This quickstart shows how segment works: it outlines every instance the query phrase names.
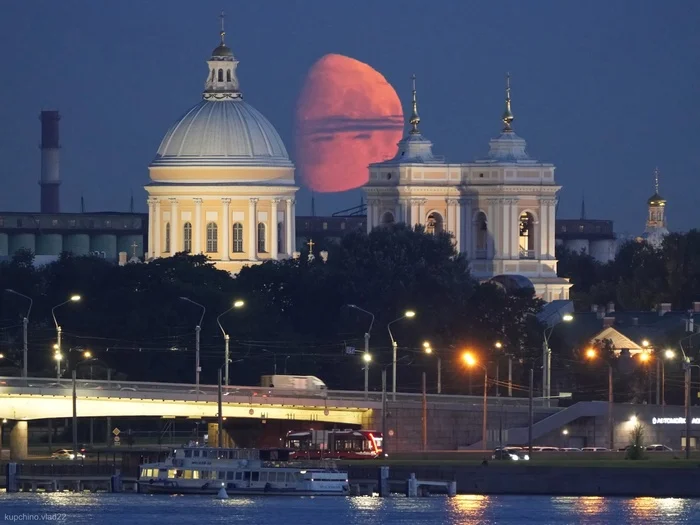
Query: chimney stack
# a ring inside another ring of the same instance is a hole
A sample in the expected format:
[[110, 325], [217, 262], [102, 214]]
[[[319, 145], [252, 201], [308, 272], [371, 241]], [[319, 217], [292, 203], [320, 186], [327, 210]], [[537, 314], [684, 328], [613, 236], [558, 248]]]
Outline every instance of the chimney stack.
[[659, 316], [662, 316], [671, 311], [672, 305], [671, 303], [660, 303], [658, 308], [658, 312]]
[[60, 183], [59, 170], [59, 124], [60, 116], [58, 111], [52, 110], [50, 111], [42, 111], [40, 119], [42, 128], [41, 133], [41, 176], [39, 184], [41, 188], [40, 201], [40, 209], [41, 213], [60, 213], [60, 208], [59, 187]]
[[605, 307], [603, 305], [599, 305], [601, 306], [598, 306], [596, 312], [596, 316], [598, 319], [602, 319], [604, 318], [606, 313], [605, 311]]
[[700, 302], [698, 301], [696, 301], [692, 303], [693, 307], [693, 312], [700, 313]]
[[606, 313], [614, 313], [615, 311], [615, 306], [614, 302], [610, 301], [607, 305]]
[[610, 327], [614, 325], [615, 319], [616, 318], [612, 317], [605, 316], [603, 319], [603, 327], [605, 328]]

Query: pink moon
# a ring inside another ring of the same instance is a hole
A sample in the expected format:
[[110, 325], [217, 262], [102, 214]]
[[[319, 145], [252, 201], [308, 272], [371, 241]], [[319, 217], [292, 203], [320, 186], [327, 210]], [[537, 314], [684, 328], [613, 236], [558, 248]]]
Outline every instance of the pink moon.
[[310, 69], [298, 99], [296, 111], [296, 161], [305, 185], [316, 192], [336, 192], [354, 189], [362, 186], [368, 182], [368, 164], [392, 158], [396, 154], [398, 141], [403, 137], [403, 113], [398, 95], [382, 74], [363, 62], [337, 54], [328, 54], [319, 59]]

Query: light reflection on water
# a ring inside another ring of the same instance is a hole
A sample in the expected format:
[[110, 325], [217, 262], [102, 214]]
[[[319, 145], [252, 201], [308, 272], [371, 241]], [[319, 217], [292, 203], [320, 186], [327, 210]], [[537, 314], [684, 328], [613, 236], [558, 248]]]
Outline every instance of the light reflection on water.
[[700, 523], [700, 500], [664, 498], [629, 498], [461, 495], [454, 498], [437, 497], [408, 499], [403, 497], [386, 498], [370, 497], [337, 498], [332, 497], [239, 497], [223, 500], [207, 496], [177, 496], [126, 494], [21, 493], [12, 495], [0, 492], [0, 518], [10, 515], [65, 513], [65, 524], [111, 524], [150, 525], [161, 523], [176, 525], [197, 523], [237, 525], [288, 525], [321, 523], [325, 525], [507, 525], [538, 524], [556, 525], [583, 524], [588, 525], [613, 523], [617, 525], [634, 524]]

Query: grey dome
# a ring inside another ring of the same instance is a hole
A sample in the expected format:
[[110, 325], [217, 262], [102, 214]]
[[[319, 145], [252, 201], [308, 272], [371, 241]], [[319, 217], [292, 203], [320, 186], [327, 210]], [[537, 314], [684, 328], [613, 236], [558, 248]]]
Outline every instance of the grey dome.
[[150, 166], [256, 166], [293, 167], [281, 138], [270, 122], [258, 111], [240, 98], [221, 100], [203, 100], [189, 110], [171, 126], [161, 143], [156, 156]]

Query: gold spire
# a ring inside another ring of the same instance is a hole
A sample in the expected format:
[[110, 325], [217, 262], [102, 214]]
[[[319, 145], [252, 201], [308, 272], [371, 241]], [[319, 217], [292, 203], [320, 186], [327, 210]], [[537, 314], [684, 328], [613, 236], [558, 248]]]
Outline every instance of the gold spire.
[[510, 83], [510, 75], [508, 72], [507, 76], [506, 95], [506, 103], [504, 112], [502, 118], [504, 125], [503, 132], [511, 132], [512, 128], [511, 124], [514, 119], [514, 116], [511, 110]]
[[225, 33], [224, 24], [225, 14], [223, 10], [219, 16], [221, 23], [220, 35], [221, 41], [221, 45], [225, 45], [224, 41], [225, 37]]
[[416, 78], [415, 73], [412, 77], [412, 113], [409, 121], [412, 127], [410, 133], [413, 134], [419, 134], [418, 125], [420, 122], [420, 118], [418, 114], [417, 106], [416, 85]]
[[658, 195], [659, 193], [659, 169], [657, 166], [654, 171], [655, 194]]

